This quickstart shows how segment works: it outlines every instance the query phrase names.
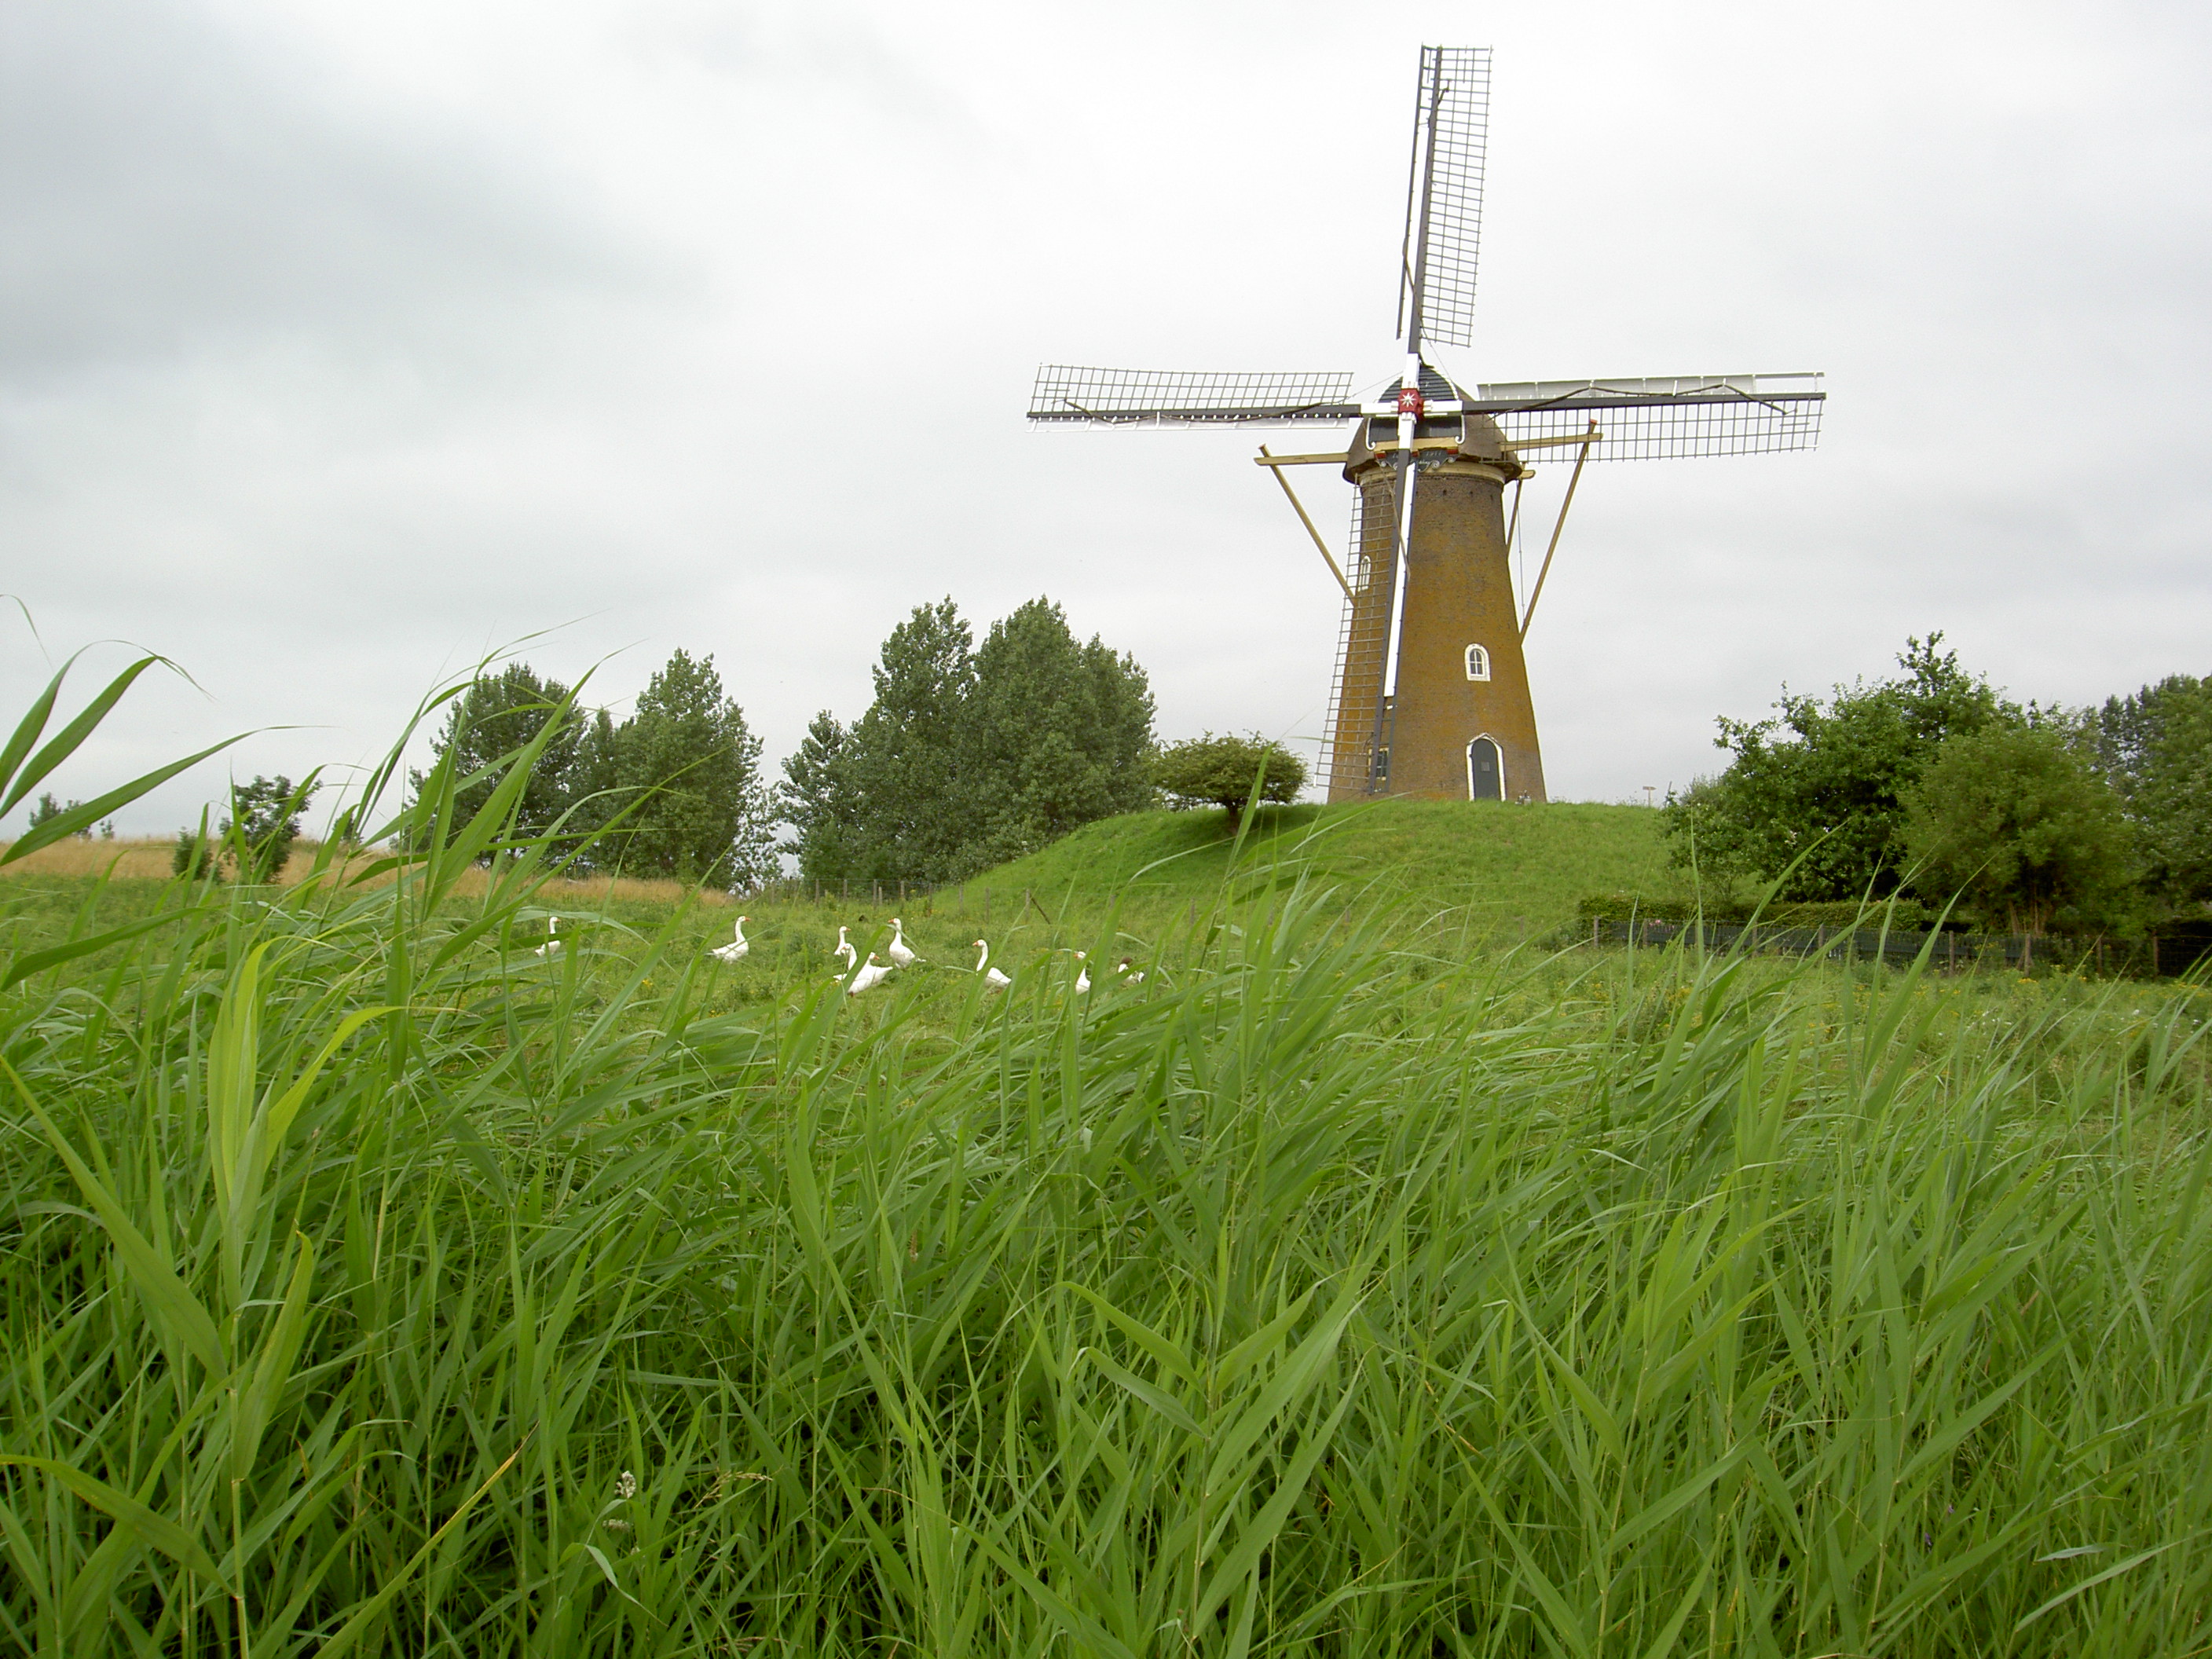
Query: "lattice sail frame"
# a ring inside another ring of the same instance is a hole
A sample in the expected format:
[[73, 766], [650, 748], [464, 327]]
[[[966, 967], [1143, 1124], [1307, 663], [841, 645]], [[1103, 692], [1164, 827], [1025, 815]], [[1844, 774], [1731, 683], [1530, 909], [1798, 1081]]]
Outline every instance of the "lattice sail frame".
[[1400, 290], [1399, 332], [1403, 336], [1420, 229], [1423, 181], [1427, 183], [1427, 235], [1420, 273], [1419, 339], [1465, 348], [1473, 343], [1473, 316], [1486, 149], [1486, 125], [1491, 74], [1491, 50], [1486, 47], [1423, 47], [1422, 51]]
[[1391, 617], [1383, 605], [1395, 583], [1395, 514], [1389, 508], [1395, 492], [1385, 487], [1370, 513], [1367, 488], [1354, 489], [1346, 550], [1346, 576], [1352, 592], [1345, 601], [1315, 784], [1328, 799], [1340, 780], [1352, 781], [1364, 791], [1373, 774], [1377, 706], [1386, 691]]
[[[1510, 443], [1580, 434], [1595, 419], [1603, 441], [1589, 447], [1592, 460], [1623, 460], [1782, 453], [1816, 447], [1825, 398], [1819, 373], [1631, 378], [1482, 385], [1467, 406], [1493, 419]], [[1559, 446], [1517, 452], [1531, 464], [1573, 461], [1580, 447]]]
[[1351, 372], [1154, 371], [1047, 365], [1039, 368], [1027, 416], [1032, 422], [1155, 427], [1227, 425], [1262, 428], [1343, 420], [1358, 412], [1349, 405], [1353, 378]]

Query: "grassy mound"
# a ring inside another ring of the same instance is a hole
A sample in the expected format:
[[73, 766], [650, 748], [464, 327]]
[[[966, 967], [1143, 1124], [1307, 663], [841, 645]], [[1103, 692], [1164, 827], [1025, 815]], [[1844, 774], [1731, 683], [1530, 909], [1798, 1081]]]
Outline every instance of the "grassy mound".
[[[1332, 885], [1370, 908], [1383, 907], [1422, 918], [1449, 913], [1482, 935], [1534, 935], [1575, 921], [1578, 900], [1591, 890], [1679, 889], [1685, 878], [1668, 870], [1658, 814], [1644, 808], [1591, 804], [1517, 805], [1387, 801], [1368, 804], [1264, 809], [1252, 815], [1238, 856], [1246, 865], [1301, 872], [1315, 885]], [[975, 878], [969, 887], [1004, 891], [1029, 888], [1051, 908], [1062, 900], [1121, 892], [1139, 908], [1210, 899], [1230, 871], [1234, 842], [1220, 811], [1137, 813], [1091, 824], [1041, 852]]]

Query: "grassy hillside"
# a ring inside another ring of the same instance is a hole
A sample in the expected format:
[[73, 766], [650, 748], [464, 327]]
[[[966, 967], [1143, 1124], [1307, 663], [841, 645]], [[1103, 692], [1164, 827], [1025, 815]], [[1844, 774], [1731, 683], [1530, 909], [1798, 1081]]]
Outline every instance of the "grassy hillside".
[[[1668, 870], [1658, 814], [1644, 808], [1595, 804], [1515, 805], [1388, 801], [1369, 804], [1272, 809], [1255, 815], [1239, 856], [1245, 866], [1295, 867], [1370, 902], [1424, 917], [1455, 911], [1481, 933], [1509, 936], [1541, 932], [1572, 921], [1579, 897], [1602, 890], [1668, 890], [1685, 885], [1685, 876]], [[970, 888], [1030, 889], [1050, 908], [1065, 901], [1124, 891], [1137, 908], [1205, 896], [1217, 890], [1230, 869], [1232, 844], [1222, 811], [1140, 813], [1096, 823], [1041, 852], [975, 878]]]

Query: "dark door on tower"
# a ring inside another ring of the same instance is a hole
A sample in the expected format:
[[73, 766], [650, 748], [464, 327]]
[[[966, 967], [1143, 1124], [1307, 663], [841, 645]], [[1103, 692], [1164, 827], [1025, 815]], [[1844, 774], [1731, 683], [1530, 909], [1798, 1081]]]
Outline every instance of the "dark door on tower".
[[1474, 740], [1468, 747], [1468, 762], [1469, 799], [1476, 800], [1502, 800], [1504, 797], [1501, 752], [1498, 744], [1490, 738], [1481, 737]]

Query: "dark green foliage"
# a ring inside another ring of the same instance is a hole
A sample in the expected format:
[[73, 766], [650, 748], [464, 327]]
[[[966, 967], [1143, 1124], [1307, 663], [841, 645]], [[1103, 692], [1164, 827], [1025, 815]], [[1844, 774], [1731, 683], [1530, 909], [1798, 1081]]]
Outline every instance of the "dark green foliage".
[[281, 875], [300, 830], [301, 817], [319, 786], [312, 780], [296, 787], [284, 775], [270, 778], [257, 775], [247, 784], [233, 786], [231, 813], [221, 823], [219, 833], [228, 843], [239, 880], [251, 884], [275, 882]]
[[798, 750], [783, 763], [785, 780], [775, 792], [782, 820], [792, 827], [792, 836], [779, 844], [778, 851], [795, 856], [802, 873], [808, 880], [828, 883], [851, 878], [858, 860], [860, 829], [856, 799], [846, 775], [845, 761], [848, 733], [828, 709], [817, 714]]
[[2164, 907], [2185, 913], [2212, 902], [2212, 679], [2176, 674], [2127, 697], [2110, 699], [2092, 720], [2100, 759], [2136, 828], [2146, 890]]
[[[586, 724], [573, 708], [571, 689], [516, 661], [495, 674], [478, 678], [451, 708], [433, 745], [441, 755], [453, 753], [462, 781], [456, 789], [454, 818], [465, 822], [483, 806], [498, 781], [495, 764], [528, 744], [550, 720], [557, 726], [523, 787], [516, 817], [517, 839], [548, 835], [590, 787], [580, 768]], [[420, 790], [425, 775], [416, 772], [413, 781]]]
[[182, 828], [178, 831], [172, 857], [172, 873], [198, 882], [221, 881], [223, 878], [220, 847], [204, 833], [204, 820], [201, 832]]
[[[617, 725], [605, 709], [579, 709], [572, 690], [519, 662], [476, 681], [452, 709], [434, 744], [441, 757], [451, 753], [461, 778], [450, 821], [466, 822], [489, 800], [502, 774], [499, 764], [552, 728], [522, 788], [510, 845], [552, 836], [554, 848], [593, 866], [733, 886], [758, 879], [772, 871], [768, 802], [758, 776], [759, 740], [750, 734], [738, 704], [726, 696], [711, 656], [696, 659], [679, 648], [651, 681], [630, 719]], [[428, 775], [412, 775], [419, 793]]]
[[1209, 732], [1200, 738], [1166, 746], [1154, 762], [1153, 781], [1180, 808], [1215, 805], [1227, 809], [1230, 830], [1235, 830], [1248, 804], [1253, 801], [1279, 804], [1291, 801], [1306, 781], [1306, 769], [1300, 757], [1256, 734], [1215, 736]]
[[1097, 637], [1079, 644], [1059, 606], [1040, 597], [995, 623], [974, 658], [975, 678], [961, 723], [965, 778], [977, 791], [975, 837], [962, 861], [968, 869], [988, 866], [1034, 851], [1087, 823], [1145, 807], [1151, 793], [1143, 763], [1152, 743], [1152, 702], [1145, 672], [1129, 655], [1113, 653]]
[[843, 873], [883, 878], [937, 882], [963, 873], [964, 850], [974, 838], [980, 814], [973, 781], [963, 769], [962, 713], [975, 681], [971, 632], [951, 599], [920, 607], [885, 640], [873, 674], [875, 702], [851, 729], [839, 767], [859, 806], [857, 866]]
[[732, 888], [763, 878], [772, 870], [769, 804], [758, 775], [761, 741], [749, 732], [740, 707], [726, 695], [711, 655], [696, 659], [679, 647], [640, 696], [632, 718], [617, 726], [595, 720], [587, 748], [593, 768], [608, 773], [620, 800], [636, 803], [611, 832], [612, 858], [623, 873], [660, 875]]
[[1079, 643], [1059, 606], [1040, 598], [994, 624], [981, 648], [951, 599], [920, 607], [887, 638], [874, 672], [875, 702], [848, 731], [826, 712], [817, 716], [799, 750], [787, 760], [778, 799], [794, 835], [783, 849], [797, 854], [806, 878], [945, 882], [1035, 850], [1085, 823], [1144, 806], [1150, 794], [1143, 763], [1151, 744], [1152, 699], [1143, 669], [1097, 639]]
[[2002, 722], [1959, 733], [1943, 744], [1918, 781], [1905, 790], [1907, 847], [1915, 869], [1913, 885], [1936, 902], [1959, 893], [1984, 924], [2014, 933], [2087, 932], [2124, 925], [2130, 919], [2134, 870], [2130, 833], [2118, 795], [2098, 772], [2075, 732], [2063, 722]]
[[1722, 716], [1717, 744], [1734, 757], [1722, 775], [1700, 780], [1665, 810], [1678, 864], [1781, 880], [1778, 897], [1798, 900], [1847, 900], [1893, 893], [1905, 877], [1905, 795], [1948, 738], [2021, 715], [1983, 679], [1963, 671], [1936, 635], [1909, 641], [1899, 660], [1904, 674], [1871, 685], [1838, 686], [1830, 702], [1784, 691], [1770, 719], [1748, 723]]

